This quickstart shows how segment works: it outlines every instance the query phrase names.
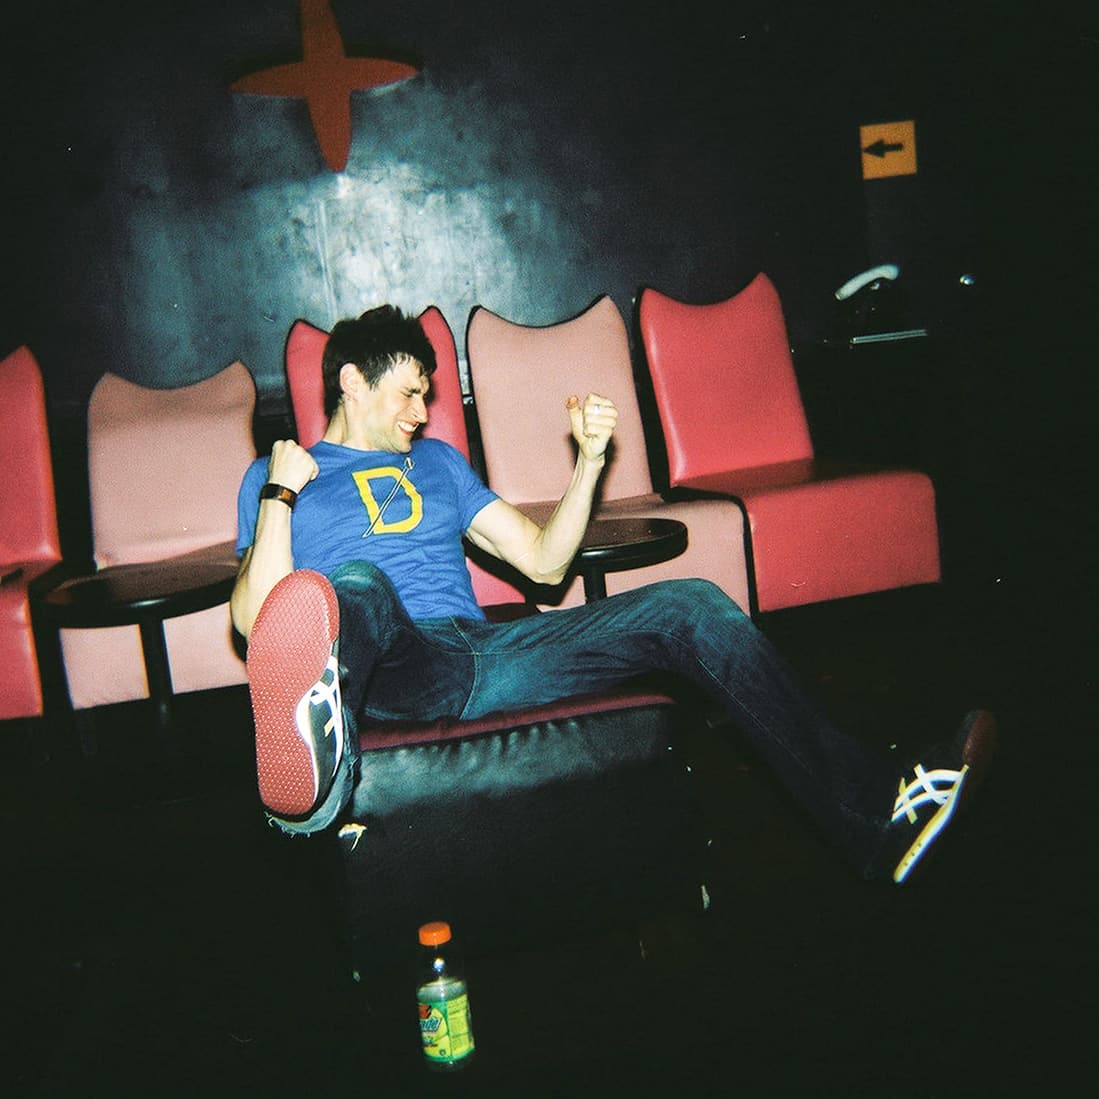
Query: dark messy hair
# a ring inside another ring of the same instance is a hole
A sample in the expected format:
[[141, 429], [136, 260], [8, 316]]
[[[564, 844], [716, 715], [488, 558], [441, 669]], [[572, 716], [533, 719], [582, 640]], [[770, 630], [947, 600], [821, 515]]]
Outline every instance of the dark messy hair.
[[356, 319], [342, 320], [333, 327], [326, 344], [322, 361], [326, 416], [331, 417], [339, 403], [341, 392], [339, 374], [345, 364], [352, 363], [357, 367], [370, 387], [374, 388], [383, 375], [406, 359], [414, 359], [429, 378], [437, 367], [433, 348], [417, 319], [390, 305], [383, 305], [364, 312]]

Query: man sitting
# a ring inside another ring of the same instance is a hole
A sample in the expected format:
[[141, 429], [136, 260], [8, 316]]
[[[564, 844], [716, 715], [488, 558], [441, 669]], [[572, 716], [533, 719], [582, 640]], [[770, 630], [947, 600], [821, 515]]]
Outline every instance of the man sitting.
[[996, 746], [996, 720], [984, 710], [969, 713], [951, 742], [930, 748], [904, 776], [834, 727], [798, 683], [783, 658], [733, 601], [713, 583], [701, 579], [664, 581], [580, 606], [503, 623], [488, 623], [475, 600], [464, 556], [463, 537], [541, 585], [564, 579], [588, 523], [618, 411], [607, 395], [570, 396], [565, 404], [578, 454], [573, 477], [550, 519], [541, 527], [483, 485], [459, 453], [442, 441], [416, 438], [425, 421], [435, 353], [417, 321], [388, 305], [334, 326], [322, 357], [328, 427], [321, 441], [309, 449], [281, 440], [246, 472], [239, 495], [238, 549], [243, 556], [231, 603], [234, 624], [247, 639], [261, 798], [276, 823], [290, 833], [319, 831], [335, 821], [351, 796], [358, 765], [357, 721], [467, 719], [606, 688], [644, 673], [670, 671], [696, 684], [723, 708], [778, 778], [863, 876], [904, 882], [983, 776]]

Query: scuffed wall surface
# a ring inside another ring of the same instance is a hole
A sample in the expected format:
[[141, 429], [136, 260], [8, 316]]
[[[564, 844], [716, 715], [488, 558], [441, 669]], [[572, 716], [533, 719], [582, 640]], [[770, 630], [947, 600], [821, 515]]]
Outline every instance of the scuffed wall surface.
[[[459, 6], [429, 2], [338, 2], [333, 5], [348, 53], [413, 56], [423, 72], [406, 84], [353, 96], [353, 142], [346, 172], [334, 175], [323, 163], [302, 101], [235, 95], [230, 80], [259, 66], [301, 55], [295, 0], [228, 0], [215, 4], [61, 4], [11, 15], [10, 36], [20, 47], [6, 75], [15, 164], [5, 183], [21, 260], [9, 268], [0, 336], [8, 343], [33, 341], [48, 373], [53, 406], [76, 416], [97, 376], [109, 369], [154, 386], [193, 382], [240, 356], [255, 373], [264, 407], [282, 403], [281, 350], [288, 326], [299, 315], [326, 324], [383, 300], [442, 307], [461, 344], [468, 311], [478, 302], [525, 323], [544, 324], [579, 311], [599, 294], [610, 293], [626, 315], [641, 283], [699, 301], [727, 295], [765, 267], [784, 293], [793, 338], [812, 338], [833, 321], [830, 292], [858, 269], [894, 257], [869, 255], [855, 137], [857, 123], [893, 110], [921, 115], [934, 136], [926, 86], [895, 61], [868, 79], [859, 49], [883, 31], [857, 9], [796, 17], [782, 6], [732, 2], [717, 13], [690, 3], [657, 13], [626, 4], [533, 6], [478, 0]], [[938, 256], [919, 255], [931, 293], [953, 275], [955, 257], [942, 247]]]

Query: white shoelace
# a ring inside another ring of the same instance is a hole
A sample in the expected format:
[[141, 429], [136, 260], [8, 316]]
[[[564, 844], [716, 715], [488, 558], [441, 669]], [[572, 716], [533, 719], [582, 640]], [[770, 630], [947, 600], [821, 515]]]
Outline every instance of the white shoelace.
[[940, 806], [945, 805], [953, 795], [960, 781], [968, 770], [968, 765], [963, 766], [961, 771], [942, 768], [927, 771], [918, 763], [914, 768], [915, 780], [907, 784], [902, 776], [899, 785], [899, 792], [894, 804], [893, 823], [905, 815], [913, 825], [917, 822], [917, 809], [931, 801]]

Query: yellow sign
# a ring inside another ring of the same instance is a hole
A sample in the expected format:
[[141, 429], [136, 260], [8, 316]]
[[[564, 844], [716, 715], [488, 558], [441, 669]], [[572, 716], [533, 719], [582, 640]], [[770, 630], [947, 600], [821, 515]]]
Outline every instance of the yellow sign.
[[902, 175], [911, 175], [917, 173], [917, 163], [914, 120], [864, 126], [860, 126], [860, 146], [862, 157], [862, 174], [864, 180]]

